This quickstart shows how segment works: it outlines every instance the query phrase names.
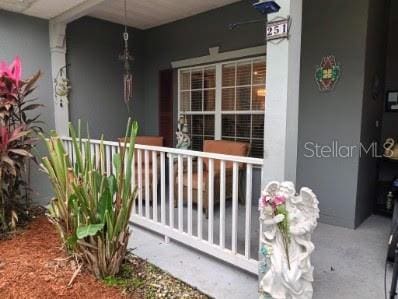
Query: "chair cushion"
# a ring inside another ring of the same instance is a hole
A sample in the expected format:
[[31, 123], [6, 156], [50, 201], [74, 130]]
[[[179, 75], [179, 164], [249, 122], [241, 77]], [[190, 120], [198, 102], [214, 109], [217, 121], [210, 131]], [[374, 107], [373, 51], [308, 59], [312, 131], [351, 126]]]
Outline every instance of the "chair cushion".
[[[162, 147], [164, 144], [164, 138], [161, 136], [137, 136], [136, 139], [136, 144], [152, 146], [158, 146]], [[142, 152], [142, 166], [144, 169], [145, 165], [145, 156], [143, 150]], [[150, 151], [149, 156], [149, 167], [152, 167], [152, 154]], [[129, 142], [129, 138], [119, 138], [120, 143], [121, 142]], [[137, 156], [137, 149], [135, 152], [135, 156], [136, 158]], [[137, 160], [137, 157], [136, 159], [136, 165], [138, 164]]]
[[136, 139], [136, 144], [139, 144], [153, 146], [163, 146], [164, 144], [164, 138], [161, 136], [137, 136]]
[[[135, 139], [136, 144], [146, 145], [153, 146], [163, 146], [164, 144], [164, 138], [161, 136], [136, 136], [136, 141]], [[129, 142], [130, 138], [122, 137], [117, 139], [121, 142]]]
[[[198, 179], [199, 178], [198, 173], [192, 173], [192, 189], [197, 190], [199, 186]], [[208, 178], [208, 172], [204, 171], [203, 174], [202, 190], [204, 191], [207, 190]], [[188, 187], [188, 176], [185, 172], [183, 178], [183, 185], [184, 187]], [[178, 176], [175, 178], [178, 179]]]
[[[220, 140], [205, 140], [204, 142], [203, 151], [206, 152], [238, 156], [247, 156], [249, 153], [249, 143]], [[214, 169], [216, 173], [220, 171], [220, 161], [215, 160], [214, 165]], [[209, 163], [209, 159], [204, 159], [203, 161], [205, 165], [205, 168], [208, 172]], [[226, 162], [226, 169], [233, 167], [233, 162]]]

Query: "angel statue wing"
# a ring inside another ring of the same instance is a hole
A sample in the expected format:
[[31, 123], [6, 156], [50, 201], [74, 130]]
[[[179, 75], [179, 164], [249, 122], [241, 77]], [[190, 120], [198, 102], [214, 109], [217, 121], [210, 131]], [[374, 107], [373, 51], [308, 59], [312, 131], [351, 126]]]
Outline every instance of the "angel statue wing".
[[302, 210], [302, 212], [309, 218], [307, 218], [311, 224], [311, 230], [315, 228], [317, 224], [317, 220], [319, 217], [319, 207], [318, 209], [319, 202], [316, 196], [310, 188], [304, 187], [300, 189], [300, 196], [302, 199], [301, 204], [298, 208]]
[[272, 195], [278, 192], [280, 184], [276, 181], [272, 181], [267, 184], [262, 193], [263, 196]]

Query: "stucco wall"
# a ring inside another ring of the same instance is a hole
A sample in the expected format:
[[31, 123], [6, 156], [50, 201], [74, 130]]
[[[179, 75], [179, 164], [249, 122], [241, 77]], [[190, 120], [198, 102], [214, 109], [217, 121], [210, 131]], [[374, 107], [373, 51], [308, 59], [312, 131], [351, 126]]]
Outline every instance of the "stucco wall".
[[[194, 57], [204, 56], [209, 54], [209, 48], [219, 46], [221, 52], [257, 46], [264, 45], [264, 27], [263, 23], [252, 24], [243, 26], [234, 30], [229, 30], [229, 24], [237, 22], [258, 19], [263, 17], [253, 9], [249, 2], [242, 1], [231, 5], [200, 14], [195, 16], [151, 29], [146, 31], [146, 46], [145, 87], [145, 107], [146, 117], [151, 120], [145, 124], [145, 131], [149, 134], [157, 134], [158, 130], [158, 84], [157, 83], [160, 70], [171, 68], [171, 62]], [[177, 93], [175, 92], [174, 100], [175, 104], [175, 116], [177, 112]], [[177, 77], [175, 77], [175, 88], [177, 85]]]
[[[38, 88], [32, 96], [39, 98], [39, 102], [45, 105], [41, 110], [41, 118], [46, 124], [43, 128], [47, 131], [54, 128], [54, 112], [52, 99], [51, 66], [49, 45], [48, 22], [44, 20], [12, 13], [0, 10], [0, 60], [6, 60], [9, 62], [18, 54], [23, 62], [23, 76], [27, 77], [39, 70], [43, 72], [42, 76], [38, 83]], [[32, 180], [31, 184], [34, 191], [33, 196], [40, 204], [47, 204], [51, 194], [51, 190], [47, 178], [43, 173], [38, 171], [38, 166], [32, 163]], [[39, 151], [43, 152], [40, 146]]]
[[[398, 1], [389, 1], [391, 2], [389, 10], [389, 28], [387, 49], [386, 62], [386, 78], [385, 87], [386, 91], [391, 90], [398, 90], [398, 74], [397, 70], [398, 66]], [[392, 137], [398, 139], [398, 132], [397, 128], [398, 124], [398, 113], [383, 113], [383, 140], [388, 137]]]
[[[359, 159], [357, 154], [349, 158], [308, 158], [308, 153], [305, 149], [305, 143], [310, 142], [321, 145], [330, 145], [333, 141], [337, 141], [342, 145], [359, 145], [361, 130], [361, 118], [364, 82], [368, 5], [360, 5], [355, 1], [338, 0], [325, 2], [316, 0], [304, 0], [303, 20], [301, 70], [299, 116], [299, 133], [297, 179], [298, 185], [310, 186], [318, 196], [320, 203], [321, 221], [349, 227], [355, 227], [356, 201]], [[333, 91], [324, 93], [319, 92], [314, 76], [316, 67], [325, 55], [335, 55], [337, 62], [341, 64], [342, 75], [340, 80]]]
[[[386, 1], [382, 0], [369, 0], [366, 52], [366, 58], [364, 82], [364, 95], [362, 109], [362, 118], [361, 143], [366, 148], [370, 148], [376, 141], [380, 143], [381, 135], [381, 129], [380, 120], [382, 119], [384, 95], [384, 83], [386, 44], [387, 32]], [[377, 191], [378, 171], [378, 160], [374, 155], [362, 153], [359, 162], [356, 213], [355, 225], [358, 225], [365, 219], [372, 214]]]
[[[72, 87], [70, 98], [70, 120], [75, 124], [79, 119], [84, 123], [88, 123], [90, 128], [90, 134], [92, 138], [99, 138], [102, 133], [106, 140], [115, 140], [123, 135], [129, 114], [123, 99], [123, 63], [118, 59], [123, 47], [122, 38], [123, 26], [89, 17], [85, 17], [67, 25], [67, 54], [68, 72]], [[135, 60], [133, 66], [134, 74], [133, 99], [130, 104], [132, 116], [139, 121], [141, 129], [145, 128], [144, 102], [145, 104], [143, 74], [145, 60], [143, 47], [144, 43], [142, 31], [129, 28], [130, 44]]]

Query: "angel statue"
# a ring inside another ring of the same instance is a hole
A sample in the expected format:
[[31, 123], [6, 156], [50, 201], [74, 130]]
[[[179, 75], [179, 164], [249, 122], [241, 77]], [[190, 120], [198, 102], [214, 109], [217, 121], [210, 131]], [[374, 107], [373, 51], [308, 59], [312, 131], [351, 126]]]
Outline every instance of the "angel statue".
[[259, 203], [261, 230], [259, 266], [260, 278], [260, 298], [289, 299], [303, 299], [312, 298], [313, 294], [312, 284], [313, 280], [313, 267], [310, 261], [310, 256], [314, 249], [314, 245], [311, 241], [311, 235], [316, 227], [319, 216], [318, 201], [311, 189], [303, 187], [298, 195], [292, 182], [270, 182], [263, 191]]
[[180, 115], [178, 122], [177, 132], [176, 133], [177, 143], [176, 148], [181, 149], [187, 149], [190, 147], [191, 143], [190, 136], [189, 138], [188, 131], [189, 133], [188, 128], [186, 116], [182, 115]]

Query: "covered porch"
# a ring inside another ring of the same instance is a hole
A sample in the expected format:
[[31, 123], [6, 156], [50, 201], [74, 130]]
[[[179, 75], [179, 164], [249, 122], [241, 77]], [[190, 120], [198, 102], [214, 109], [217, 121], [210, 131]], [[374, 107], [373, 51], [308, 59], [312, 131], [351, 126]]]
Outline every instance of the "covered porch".
[[[55, 124], [58, 132], [64, 132], [64, 143], [71, 148], [66, 125], [69, 120], [76, 124], [79, 119], [89, 122], [91, 150], [95, 154], [100, 144], [99, 138], [104, 134], [107, 157], [107, 172], [112, 173], [112, 154], [120, 150], [117, 141], [121, 137], [129, 111], [140, 124], [139, 138], [162, 138], [162, 144], [138, 143], [133, 165], [134, 179], [131, 183], [139, 190], [131, 221], [134, 225], [162, 235], [167, 243], [177, 241], [255, 275], [258, 271], [259, 224], [257, 202], [261, 191], [262, 181], [294, 177], [296, 163], [285, 161], [285, 155], [280, 156], [280, 150], [289, 152], [289, 144], [297, 142], [293, 132], [298, 130], [294, 123], [282, 125], [287, 103], [298, 98], [297, 86], [292, 86], [282, 100], [277, 94], [265, 90], [275, 90], [272, 85], [277, 84], [279, 89], [289, 90], [287, 72], [299, 66], [285, 60], [282, 67], [283, 73], [272, 72], [274, 68], [282, 69], [271, 57], [282, 56], [282, 50], [291, 55], [298, 55], [300, 21], [292, 40], [288, 45], [271, 44], [267, 50], [264, 33], [265, 16], [256, 11], [250, 3], [239, 1], [220, 1], [213, 10], [215, 4], [193, 4], [190, 19], [167, 10], [161, 10], [161, 15], [173, 14], [176, 21], [163, 26], [162, 20], [151, 20], [150, 24], [139, 23], [138, 14], [151, 14], [149, 5], [139, 11], [134, 9], [135, 1], [127, 1], [127, 24], [136, 28], [128, 27], [134, 57], [133, 72], [133, 98], [126, 107], [123, 101], [122, 64], [116, 59], [121, 49], [122, 26], [98, 20], [92, 17], [123, 23], [123, 5], [105, 0], [85, 13], [91, 16], [78, 19], [70, 15], [55, 18], [50, 25], [62, 31], [54, 31], [54, 38], [65, 32], [65, 61], [59, 55], [53, 61], [66, 63], [71, 86], [69, 105], [55, 106], [57, 115]], [[177, 122], [180, 116], [186, 121], [191, 141], [190, 150], [175, 149]], [[287, 2], [281, 10], [280, 15], [295, 14], [300, 17], [300, 9]], [[200, 35], [204, 22], [210, 23], [220, 31]], [[234, 143], [248, 148], [239, 154], [229, 151]], [[219, 141], [217, 150], [206, 150], [206, 143], [211, 140]], [[170, 4], [179, 14], [190, 5], [186, 4]], [[298, 110], [289, 112], [291, 119], [297, 119]], [[269, 118], [264, 117], [267, 97]], [[249, 22], [235, 29], [231, 24]], [[272, 119], [277, 120], [282, 126], [276, 127]], [[59, 46], [52, 51], [59, 53]], [[120, 19], [115, 16], [118, 9]], [[230, 16], [220, 19], [226, 13]], [[258, 21], [253, 27], [252, 20]], [[275, 149], [271, 144], [279, 144]]]
[[[220, 283], [236, 280], [231, 296], [237, 298], [247, 295], [254, 298], [257, 293], [259, 230], [258, 200], [264, 180], [293, 178], [295, 163], [285, 163], [285, 155], [279, 155], [297, 141], [292, 130], [297, 131], [295, 124], [283, 125], [287, 103], [299, 97], [297, 87], [291, 86], [289, 93], [281, 97], [265, 90], [275, 90], [272, 85], [287, 91], [289, 87], [287, 72], [299, 66], [285, 60], [281, 66], [274, 63], [285, 54], [298, 56], [299, 45], [300, 21], [292, 32], [296, 37], [288, 44], [272, 45], [267, 49], [264, 30], [265, 16], [257, 12], [250, 3], [242, 1], [192, 2], [170, 4], [179, 14], [175, 16], [175, 22], [163, 25], [161, 20], [153, 19], [151, 24], [139, 24], [138, 13], [153, 15], [150, 4], [138, 12], [134, 7], [144, 5], [135, 1], [128, 1], [128, 21], [131, 47], [134, 56], [133, 73], [133, 97], [128, 110], [123, 102], [122, 63], [116, 59], [120, 53], [122, 26], [102, 21], [95, 18], [124, 23], [122, 2], [104, 1], [91, 9], [88, 17], [66, 21], [56, 17], [51, 25], [65, 33], [65, 61], [60, 60], [66, 64], [71, 87], [68, 107], [54, 106], [58, 115], [55, 124], [58, 132], [64, 132], [64, 144], [71, 149], [66, 126], [67, 122], [87, 121], [90, 129], [91, 150], [94, 155], [99, 149], [101, 134], [104, 134], [108, 174], [112, 172], [112, 154], [119, 150], [118, 140], [122, 137], [129, 110], [134, 118], [139, 121], [139, 138], [163, 138], [161, 145], [137, 143], [135, 161], [131, 166], [134, 174], [132, 184], [139, 192], [131, 218], [134, 236], [144, 242], [137, 249], [132, 239], [131, 247], [137, 254], [145, 258], [140, 252], [151, 252], [159, 242], [152, 239], [152, 234], [161, 235], [164, 252], [158, 246], [159, 259], [169, 260], [168, 253], [179, 252], [192, 262], [202, 271], [220, 267], [222, 277]], [[191, 144], [190, 150], [175, 149], [177, 121], [181, 115], [187, 123]], [[226, 295], [204, 286], [211, 281], [204, 273], [192, 284], [212, 296], [222, 298]], [[301, 17], [298, 9], [287, 0], [282, 6], [281, 15], [296, 14]], [[249, 150], [234, 154], [228, 147], [233, 143], [242, 144]], [[210, 139], [221, 143], [221, 149], [207, 151], [206, 144]], [[191, 6], [190, 18], [182, 17], [181, 12]], [[246, 290], [241, 292], [238, 279], [244, 277]], [[231, 24], [241, 22], [249, 22], [232, 30]], [[218, 29], [203, 31], [206, 23]], [[268, 105], [269, 118], [265, 118], [266, 96]], [[292, 112], [291, 119], [297, 119], [298, 111]], [[166, 14], [167, 10], [161, 9], [159, 15]], [[72, 149], [69, 157], [74, 160]], [[279, 144], [277, 149], [270, 144]], [[114, 15], [119, 11], [119, 19]]]
[[[270, 180], [292, 180], [299, 186], [308, 185], [319, 196], [322, 222], [314, 234], [315, 298], [379, 298], [383, 296], [383, 271], [389, 219], [371, 215], [356, 231], [324, 223], [353, 228], [369, 215], [369, 207], [361, 215], [356, 212], [367, 198], [356, 196], [358, 165], [355, 159], [333, 161], [329, 160], [306, 159], [303, 154], [304, 142], [310, 140], [324, 140], [325, 132], [332, 126], [336, 136], [351, 140], [354, 134], [349, 135], [352, 118], [329, 105], [334, 101], [321, 102], [313, 81], [313, 67], [328, 48], [321, 48], [330, 41], [314, 42], [314, 24], [322, 18], [311, 14], [311, 6], [323, 6], [314, 0], [304, 4], [308, 20], [303, 22], [303, 1], [289, 0], [278, 1], [282, 8], [275, 17], [291, 17], [292, 23], [289, 39], [279, 43], [265, 43], [264, 18], [246, 1], [225, 0], [215, 1], [150, 1], [128, 0], [127, 20], [131, 51], [134, 56], [133, 73], [133, 96], [128, 109], [123, 101], [123, 67], [118, 58], [123, 48], [122, 36], [124, 19], [123, 1], [82, 0], [44, 17], [49, 19], [49, 40], [42, 39], [50, 44], [51, 64], [48, 56], [39, 56], [45, 71], [45, 86], [49, 90], [60, 69], [66, 67], [71, 89], [67, 100], [62, 103], [53, 98], [52, 92], [42, 92], [41, 97], [52, 99], [47, 104], [50, 128], [55, 128], [63, 137], [64, 143], [70, 150], [70, 159], [74, 158], [67, 127], [68, 123], [87, 122], [90, 130], [90, 149], [94, 155], [98, 150], [102, 133], [106, 150], [107, 172], [112, 173], [112, 154], [119, 150], [118, 138], [122, 138], [128, 116], [138, 120], [140, 127], [139, 136], [163, 137], [163, 146], [138, 144], [133, 165], [126, 165], [134, 170], [132, 185], [138, 188], [138, 196], [131, 218], [133, 234], [129, 247], [138, 255], [215, 298], [257, 298], [257, 284], [259, 229], [257, 202], [262, 187]], [[250, 151], [243, 155], [232, 155], [225, 152], [208, 152], [203, 148], [206, 140], [241, 142], [250, 145]], [[180, 114], [187, 119], [192, 146], [189, 150], [176, 149], [175, 131]], [[35, 174], [34, 181], [39, 190], [38, 202], [46, 204], [52, 195], [43, 175]], [[351, 97], [358, 83], [355, 79], [342, 82]], [[348, 23], [356, 7], [350, 4], [343, 19]], [[348, 62], [353, 58], [342, 50], [340, 55]], [[231, 23], [250, 22], [232, 30]], [[23, 13], [33, 15], [38, 14], [32, 7]], [[360, 15], [361, 24], [366, 27], [368, 19]], [[341, 41], [330, 42], [339, 49]], [[314, 44], [318, 45], [314, 55], [311, 51]], [[343, 92], [336, 99], [346, 100]], [[262, 18], [264, 22], [249, 23]], [[302, 23], [307, 31], [302, 35]], [[339, 11], [338, 4], [331, 11]]]

